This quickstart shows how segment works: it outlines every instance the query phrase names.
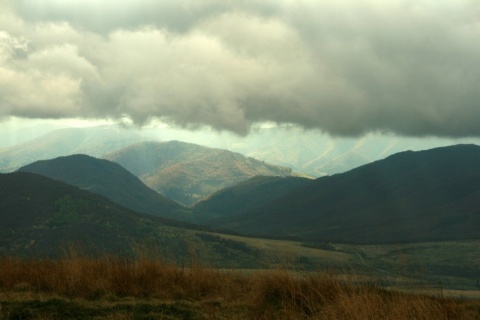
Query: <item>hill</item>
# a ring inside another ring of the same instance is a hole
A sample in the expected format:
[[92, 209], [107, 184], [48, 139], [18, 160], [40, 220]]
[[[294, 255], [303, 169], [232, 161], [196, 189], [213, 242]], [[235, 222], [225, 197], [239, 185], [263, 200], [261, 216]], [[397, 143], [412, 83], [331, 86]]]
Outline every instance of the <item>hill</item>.
[[165, 259], [171, 259], [182, 263], [198, 257], [201, 261], [219, 267], [257, 267], [261, 266], [256, 251], [241, 243], [233, 240], [223, 240], [209, 233], [187, 228], [180, 223], [132, 211], [94, 193], [36, 174], [20, 172], [0, 174], [0, 249], [0, 256], [20, 256], [55, 257], [64, 256], [70, 246], [87, 253], [113, 254], [126, 257], [133, 254], [156, 254], [160, 252]]
[[196, 221], [202, 223], [206, 223], [226, 219], [231, 216], [237, 215], [256, 209], [265, 203], [288, 193], [294, 190], [305, 186], [313, 182], [313, 180], [297, 177], [279, 177], [257, 176], [231, 187], [220, 190], [193, 205], [194, 214]]
[[114, 126], [100, 126], [91, 128], [68, 128], [55, 130], [36, 138], [23, 143], [0, 149], [0, 172], [12, 172], [23, 166], [38, 160], [42, 160], [79, 153], [86, 154], [97, 157], [107, 153], [137, 142], [145, 140], [143, 136], [133, 131], [127, 130]]
[[[70, 246], [84, 253], [97, 253], [109, 260], [109, 253], [119, 256], [122, 261], [133, 261], [126, 258], [136, 254], [141, 257], [152, 256], [175, 261], [183, 266], [192, 263], [222, 268], [293, 268], [297, 270], [312, 270], [338, 268], [343, 271], [353, 269], [365, 275], [390, 284], [406, 276], [421, 280], [428, 275], [430, 283], [451, 284], [458, 288], [475, 288], [478, 269], [476, 262], [479, 258], [478, 250], [479, 240], [467, 241], [366, 246], [327, 243], [317, 245], [313, 243], [249, 238], [208, 232], [190, 228], [183, 224], [129, 210], [101, 196], [46, 177], [30, 173], [18, 172], [0, 175], [0, 258], [13, 256], [15, 262], [18, 257], [64, 257]], [[399, 273], [404, 267], [406, 273]], [[428, 266], [425, 270], [420, 266]]]
[[4, 254], [24, 254], [59, 255], [62, 246], [66, 247], [70, 244], [94, 245], [102, 249], [120, 252], [129, 246], [129, 241], [149, 236], [162, 223], [152, 217], [130, 211], [100, 196], [54, 180], [35, 174], [18, 172], [0, 175], [0, 213], [2, 222], [0, 226], [1, 230], [0, 251]]
[[248, 212], [231, 217], [228, 222], [222, 222], [221, 227], [249, 234], [283, 237], [287, 236], [309, 240], [355, 243], [382, 243], [472, 239], [479, 239], [478, 231], [480, 226], [480, 147], [475, 145], [459, 145], [415, 152], [409, 151], [396, 154], [385, 159], [371, 163], [345, 173], [319, 178], [306, 186], [295, 190]]
[[234, 185], [257, 175], [280, 176], [287, 176], [292, 173], [292, 169], [268, 164], [264, 162], [225, 150], [205, 147], [199, 145], [175, 141], [168, 142], [141, 142], [105, 155], [104, 158], [118, 163], [137, 176], [148, 186], [167, 197], [188, 206], [205, 197], [223, 188]]
[[138, 178], [116, 163], [103, 159], [99, 159], [85, 155], [72, 155], [48, 160], [41, 160], [20, 168], [18, 171], [23, 172], [30, 172], [46, 176], [104, 196], [115, 202], [133, 210], [166, 218], [180, 219], [188, 211], [173, 201], [166, 198], [144, 185]]

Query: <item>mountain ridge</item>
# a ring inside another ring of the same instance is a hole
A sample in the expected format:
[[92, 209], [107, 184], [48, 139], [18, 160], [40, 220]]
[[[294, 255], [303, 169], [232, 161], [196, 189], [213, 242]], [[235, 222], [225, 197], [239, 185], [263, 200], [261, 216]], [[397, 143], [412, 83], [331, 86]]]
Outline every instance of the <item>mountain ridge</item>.
[[62, 248], [74, 243], [85, 245], [96, 244], [96, 249], [115, 250], [122, 250], [126, 247], [129, 240], [139, 236], [140, 226], [147, 228], [147, 225], [153, 228], [158, 222], [155, 217], [131, 211], [127, 211], [122, 207], [99, 195], [41, 175], [27, 172], [14, 172], [16, 173], [0, 174], [0, 188], [1, 192], [0, 213], [2, 219], [0, 247], [3, 254], [11, 254], [13, 249], [17, 254], [35, 255], [37, 252], [47, 256], [57, 256], [61, 254]]
[[0, 173], [0, 239], [0, 257], [9, 257], [64, 258], [70, 255], [91, 256], [117, 256], [122, 258], [137, 257], [158, 259], [160, 254], [162, 259], [175, 262], [182, 265], [197, 256], [205, 263], [212, 263], [212, 266], [221, 268], [232, 267], [260, 267], [266, 262], [258, 260], [258, 252], [242, 242], [220, 238], [214, 234], [195, 228], [183, 223], [134, 211], [117, 204], [102, 196], [44, 176], [28, 172]]
[[181, 219], [180, 213], [185, 210], [178, 204], [171, 200], [166, 198], [144, 185], [140, 179], [118, 164], [104, 159], [99, 159], [86, 155], [78, 154], [76, 155], [64, 156], [46, 160], [40, 160], [20, 168], [17, 172], [30, 172], [43, 175], [99, 194], [104, 196], [117, 203], [134, 210], [166, 218]]
[[480, 227], [480, 147], [476, 145], [460, 145], [415, 152], [411, 151], [402, 152], [360, 167], [344, 173], [319, 178], [307, 185], [275, 199], [247, 213], [231, 218], [229, 222], [224, 222], [220, 227], [256, 236], [293, 237], [306, 240], [358, 243], [385, 243], [465, 239], [478, 237], [476, 230]]
[[160, 193], [187, 206], [191, 206], [200, 199], [221, 189], [246, 180], [256, 175], [264, 175], [287, 176], [292, 174], [292, 169], [273, 165], [226, 150], [206, 147], [194, 144], [177, 141], [161, 142], [150, 141], [138, 143], [105, 155], [104, 158], [118, 163], [136, 175], [148, 186]]

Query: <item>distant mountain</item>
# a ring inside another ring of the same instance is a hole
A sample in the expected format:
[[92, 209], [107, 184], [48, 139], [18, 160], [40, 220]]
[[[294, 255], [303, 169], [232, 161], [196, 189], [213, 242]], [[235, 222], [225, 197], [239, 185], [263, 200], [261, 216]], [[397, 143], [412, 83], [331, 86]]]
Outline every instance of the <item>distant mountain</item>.
[[175, 202], [164, 197], [146, 186], [134, 175], [116, 163], [103, 159], [99, 159], [85, 155], [73, 155], [47, 160], [41, 160], [20, 168], [18, 171], [23, 172], [30, 172], [46, 176], [104, 196], [117, 203], [134, 210], [162, 217], [176, 219], [180, 219], [188, 211]]
[[80, 253], [115, 254], [124, 257], [134, 254], [144, 255], [153, 254], [157, 257], [160, 252], [166, 259], [172, 259], [179, 263], [188, 263], [192, 258], [201, 259], [197, 262], [213, 263], [212, 266], [223, 267], [260, 267], [261, 263], [256, 251], [243, 243], [221, 238], [216, 235], [196, 230], [182, 228], [182, 224], [145, 214], [135, 212], [114, 203], [104, 197], [46, 177], [30, 173], [17, 172], [0, 175], [0, 256], [29, 257], [58, 257], [71, 253], [70, 248]]
[[309, 185], [313, 180], [297, 177], [279, 177], [257, 176], [233, 186], [223, 189], [213, 194], [198, 202], [193, 206], [196, 222], [205, 223], [226, 220], [230, 217], [251, 211], [257, 209], [263, 205], [296, 189]]
[[232, 216], [228, 222], [224, 221], [221, 227], [249, 234], [285, 237], [289, 236], [301, 239], [324, 241], [358, 243], [383, 243], [470, 239], [478, 239], [480, 227], [480, 147], [475, 145], [459, 145], [415, 152], [403, 152], [344, 173], [320, 178], [305, 186], [239, 215]]
[[148, 186], [169, 198], [189, 206], [206, 196], [226, 187], [231, 186], [257, 175], [280, 176], [289, 176], [293, 171], [289, 168], [271, 165], [264, 162], [222, 149], [215, 149], [177, 141], [168, 142], [141, 142], [108, 154], [104, 158], [118, 163], [139, 177]]
[[91, 128], [71, 128], [55, 130], [32, 140], [5, 148], [0, 148], [0, 172], [12, 172], [20, 167], [38, 160], [50, 159], [55, 157], [81, 153], [97, 157], [107, 153], [140, 141], [146, 140], [146, 138], [136, 132], [124, 129], [114, 126], [100, 126]]
[[393, 154], [407, 150], [419, 151], [462, 143], [480, 143], [478, 138], [461, 139], [400, 137], [386, 134], [369, 134], [362, 137], [349, 138], [341, 137], [333, 137], [318, 131], [306, 131], [302, 129], [293, 127], [275, 127], [271, 128], [262, 128], [252, 131], [247, 137], [236, 137], [232, 136], [223, 140], [211, 140], [215, 142], [209, 145], [234, 151], [270, 163], [289, 167], [298, 172], [304, 173], [313, 177], [317, 177], [345, 172], [365, 164], [382, 159]]

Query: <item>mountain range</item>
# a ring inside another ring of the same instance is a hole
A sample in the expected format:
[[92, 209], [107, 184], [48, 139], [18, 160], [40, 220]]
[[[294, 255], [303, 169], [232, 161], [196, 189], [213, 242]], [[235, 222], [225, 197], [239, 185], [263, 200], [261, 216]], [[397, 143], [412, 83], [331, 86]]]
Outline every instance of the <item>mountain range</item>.
[[182, 216], [187, 210], [175, 202], [164, 197], [146, 186], [134, 175], [116, 163], [107, 160], [94, 158], [90, 156], [80, 154], [76, 155], [66, 156], [48, 160], [40, 160], [19, 169], [18, 172], [29, 172], [39, 174], [104, 196], [111, 200], [128, 208], [141, 212], [150, 214], [161, 217], [182, 220]]
[[135, 132], [111, 126], [101, 126], [90, 128], [69, 128], [57, 129], [31, 140], [15, 145], [3, 148], [0, 148], [0, 172], [12, 172], [23, 166], [39, 160], [51, 159], [56, 157], [74, 154], [86, 154], [97, 157], [101, 156], [106, 153], [110, 152], [137, 142], [147, 140], [142, 135]]
[[344, 172], [406, 150], [418, 151], [458, 144], [480, 144], [479, 139], [475, 139], [419, 138], [369, 134], [362, 137], [351, 138], [345, 137], [332, 137], [316, 131], [305, 132], [303, 129], [287, 127], [261, 128], [244, 138], [232, 138], [225, 144], [218, 143], [219, 147], [238, 152], [251, 157], [268, 162], [289, 167], [296, 171], [314, 177], [319, 177]]
[[[378, 161], [359, 167], [348, 172], [320, 178], [286, 193], [282, 191], [276, 195], [269, 195], [267, 200], [262, 203], [253, 198], [253, 204], [248, 201], [248, 197], [243, 197], [240, 185], [238, 193], [234, 188], [229, 190], [228, 195], [237, 194], [237, 201], [220, 193], [202, 202], [201, 207], [212, 208], [212, 216], [220, 217], [209, 221], [213, 225], [250, 235], [276, 237], [291, 237], [303, 240], [354, 243], [386, 243], [470, 239], [479, 238], [478, 231], [480, 227], [480, 147], [475, 145], [458, 145], [416, 152], [410, 151], [399, 153]], [[231, 203], [239, 204], [235, 214], [231, 214]], [[223, 213], [219, 208], [226, 208]]]
[[[343, 173], [318, 178], [314, 180], [288, 176], [293, 172], [288, 168], [275, 166], [228, 151], [175, 141], [167, 142], [144, 142], [131, 145], [106, 155], [111, 161], [96, 159], [82, 154], [33, 163], [20, 170], [42, 174], [103, 195], [118, 203], [137, 211], [174, 219], [192, 222], [254, 236], [287, 237], [307, 241], [327, 241], [351, 243], [385, 243], [468, 239], [475, 238], [479, 224], [480, 172], [480, 147], [476, 145], [458, 145], [427, 150], [402, 152]], [[183, 204], [192, 205], [193, 212], [168, 199], [182, 200]], [[159, 194], [143, 185], [142, 181], [152, 188], [161, 189]]]
[[222, 239], [213, 234], [193, 229], [184, 224], [133, 211], [117, 204], [104, 197], [40, 175], [26, 172], [0, 174], [0, 256], [31, 257], [64, 257], [69, 254], [106, 255], [113, 254], [123, 257], [152, 255], [184, 264], [197, 256], [216, 267], [262, 267], [257, 251], [240, 242]]
[[[73, 155], [34, 163], [24, 168], [59, 179], [22, 171], [0, 175], [0, 256], [31, 257], [59, 257], [78, 252], [103, 255], [112, 253], [124, 257], [147, 254], [173, 260], [182, 265], [193, 259], [220, 268], [252, 268], [277, 267], [287, 259], [296, 268], [315, 269], [329, 265], [342, 268], [348, 265], [360, 272], [372, 272], [376, 275], [398, 275], [396, 271], [404, 256], [409, 260], [405, 267], [409, 273], [418, 271], [419, 266], [427, 266], [429, 280], [442, 285], [445, 279], [474, 289], [478, 271], [476, 265], [480, 223], [480, 147], [476, 145], [456, 145], [422, 151], [402, 152], [343, 173], [312, 179], [290, 176], [257, 176], [217, 191], [194, 204], [191, 209], [182, 207], [145, 186], [138, 178], [116, 163], [83, 155]], [[142, 214], [141, 202], [149, 202], [159, 209]], [[134, 203], [133, 210], [118, 203], [129, 198]], [[189, 223], [166, 219], [158, 216], [186, 219]], [[207, 231], [212, 229], [227, 230], [230, 234]], [[103, 191], [110, 199], [98, 194]]]
[[[423, 150], [460, 143], [479, 143], [478, 139], [415, 138], [410, 138], [371, 134], [358, 138], [332, 137], [317, 131], [307, 131], [293, 127], [283, 127], [257, 128], [245, 137], [205, 130], [194, 132], [165, 127], [144, 128], [139, 129], [110, 125], [94, 127], [54, 129], [54, 126], [16, 129], [12, 127], [0, 128], [0, 136], [6, 140], [0, 142], [0, 172], [12, 172], [22, 166], [38, 160], [50, 159], [55, 157], [81, 153], [99, 157], [135, 143], [152, 140], [161, 142], [179, 140], [213, 148], [218, 148], [240, 153], [246, 156], [277, 165], [291, 168], [295, 171], [311, 177], [318, 177], [343, 172], [405, 150]], [[22, 140], [37, 136], [31, 140], [13, 145], [10, 141]], [[42, 134], [47, 130], [51, 130], [46, 134]], [[5, 147], [1, 147], [3, 142]]]
[[292, 174], [292, 169], [269, 164], [264, 162], [222, 149], [218, 149], [177, 141], [167, 142], [145, 142], [137, 143], [105, 155], [104, 158], [118, 163], [137, 176], [149, 187], [165, 196], [189, 207], [199, 200], [223, 188], [231, 186], [258, 175], [281, 176], [288, 176]]

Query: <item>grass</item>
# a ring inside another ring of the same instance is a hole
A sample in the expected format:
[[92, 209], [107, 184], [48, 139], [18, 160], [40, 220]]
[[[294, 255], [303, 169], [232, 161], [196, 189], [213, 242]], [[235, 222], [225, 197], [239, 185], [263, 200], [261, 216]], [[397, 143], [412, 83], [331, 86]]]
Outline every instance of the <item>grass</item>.
[[341, 277], [335, 273], [321, 272], [294, 272], [284, 269], [257, 271], [248, 273], [231, 270], [220, 270], [207, 267], [192, 261], [185, 268], [162, 260], [143, 257], [135, 259], [113, 256], [86, 257], [79, 255], [71, 255], [67, 258], [54, 260], [9, 258], [0, 258], [0, 320], [15, 319], [293, 319], [441, 319], [480, 319], [480, 302], [476, 300], [457, 300], [444, 296], [440, 290], [436, 295], [416, 294], [398, 290], [381, 288], [364, 281], [359, 276]]
[[369, 245], [363, 245], [328, 243], [304, 243], [297, 241], [278, 240], [242, 237], [233, 235], [216, 234], [220, 237], [242, 243], [259, 252], [261, 257], [266, 257], [266, 266], [278, 267], [289, 263], [297, 269], [314, 270], [329, 268], [344, 270], [353, 270], [357, 273], [367, 274], [376, 280], [382, 282], [391, 282], [396, 281], [400, 284], [405, 284], [406, 280], [414, 283], [427, 282], [431, 287], [444, 288], [451, 290], [480, 290], [480, 271], [478, 267], [480, 259], [480, 240], [451, 241], [416, 243]]

